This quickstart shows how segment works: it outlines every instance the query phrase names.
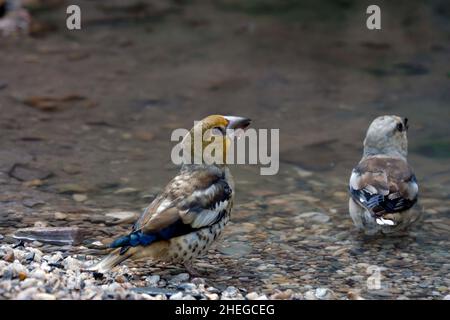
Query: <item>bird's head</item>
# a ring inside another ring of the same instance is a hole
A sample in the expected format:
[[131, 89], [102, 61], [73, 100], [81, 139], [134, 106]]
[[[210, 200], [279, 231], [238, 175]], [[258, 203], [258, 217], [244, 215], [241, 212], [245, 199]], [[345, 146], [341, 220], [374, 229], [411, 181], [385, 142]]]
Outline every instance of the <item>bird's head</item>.
[[197, 122], [183, 140], [183, 144], [188, 144], [191, 151], [192, 159], [196, 159], [196, 163], [200, 162], [209, 164], [213, 163], [220, 164], [226, 164], [227, 154], [233, 139], [241, 134], [250, 124], [251, 120], [244, 117], [216, 115], [211, 115]]
[[408, 119], [393, 115], [391, 116], [385, 115], [387, 116], [380, 116], [373, 121], [369, 127], [364, 142], [364, 155], [383, 154], [394, 156], [398, 155], [403, 157], [407, 157], [408, 140], [407, 142]]

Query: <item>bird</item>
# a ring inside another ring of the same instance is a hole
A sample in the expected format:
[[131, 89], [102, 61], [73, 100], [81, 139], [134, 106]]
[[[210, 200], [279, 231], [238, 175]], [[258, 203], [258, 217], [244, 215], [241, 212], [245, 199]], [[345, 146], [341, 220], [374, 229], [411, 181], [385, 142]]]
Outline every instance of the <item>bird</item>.
[[408, 119], [393, 115], [384, 115], [376, 118], [369, 126], [364, 141], [364, 149], [362, 158], [359, 163], [352, 171], [349, 183], [349, 213], [357, 229], [370, 236], [379, 234], [384, 235], [398, 235], [403, 234], [407, 231], [408, 227], [421, 217], [421, 211], [414, 207], [418, 200], [419, 188], [415, 174], [412, 168], [407, 162], [408, 148], [407, 132], [409, 127]]
[[[103, 260], [89, 269], [99, 273], [104, 273], [128, 259], [183, 264], [190, 275], [202, 275], [192, 264], [193, 260], [205, 254], [213, 243], [218, 239], [230, 219], [235, 193], [235, 187], [234, 180], [227, 165], [226, 156], [232, 140], [236, 137], [235, 133], [245, 131], [252, 121], [248, 118], [233, 116], [211, 115], [197, 122], [181, 142], [191, 153], [192, 161], [186, 161], [182, 164], [179, 172], [143, 212], [132, 228], [130, 233], [115, 240], [109, 245], [113, 249]], [[207, 153], [198, 152], [194, 149], [196, 132], [201, 132], [201, 151], [215, 143], [222, 148], [222, 161], [213, 161]]]
[[24, 34], [28, 33], [31, 21], [31, 17], [29, 13], [26, 9], [22, 7], [22, 2], [19, 0], [0, 0], [0, 36], [9, 36], [17, 34]]

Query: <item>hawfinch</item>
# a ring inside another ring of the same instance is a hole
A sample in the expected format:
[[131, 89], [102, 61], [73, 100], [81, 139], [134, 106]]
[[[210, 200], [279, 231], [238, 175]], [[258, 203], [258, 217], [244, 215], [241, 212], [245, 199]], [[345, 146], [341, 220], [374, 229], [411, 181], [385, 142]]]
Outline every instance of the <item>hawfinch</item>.
[[405, 231], [405, 229], [420, 217], [420, 210], [412, 208], [417, 201], [419, 188], [413, 171], [407, 162], [407, 141], [408, 119], [395, 116], [382, 116], [375, 119], [368, 129], [364, 143], [364, 150], [362, 159], [352, 172], [349, 184], [350, 197], [349, 202], [349, 212], [356, 227], [369, 235], [380, 234], [393, 234]]
[[[196, 124], [181, 142], [192, 152], [192, 161], [183, 163], [178, 175], [173, 178], [164, 189], [145, 210], [133, 226], [131, 233], [117, 239], [110, 246], [115, 249], [106, 257], [91, 269], [102, 273], [128, 259], [158, 261], [183, 264], [188, 272], [195, 276], [195, 271], [192, 267], [191, 261], [207, 252], [211, 245], [220, 235], [229, 220], [235, 192], [233, 179], [226, 163], [226, 154], [236, 130], [244, 130], [250, 125], [250, 119], [239, 117], [215, 115], [211, 115]], [[194, 152], [194, 139], [197, 131], [201, 132], [201, 151], [211, 147], [211, 143], [219, 143], [222, 147], [224, 161], [215, 162], [208, 158], [208, 154]]]

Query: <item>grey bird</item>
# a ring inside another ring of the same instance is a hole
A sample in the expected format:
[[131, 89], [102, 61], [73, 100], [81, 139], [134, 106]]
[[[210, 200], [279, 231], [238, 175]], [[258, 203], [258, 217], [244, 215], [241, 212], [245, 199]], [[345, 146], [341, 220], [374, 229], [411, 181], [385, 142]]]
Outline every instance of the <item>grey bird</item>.
[[349, 203], [349, 212], [355, 226], [367, 235], [384, 234], [394, 235], [404, 233], [410, 225], [419, 219], [422, 211], [414, 206], [418, 199], [419, 187], [413, 170], [407, 162], [408, 144], [407, 136], [408, 126], [408, 119], [397, 116], [382, 116], [375, 119], [369, 127], [364, 142], [364, 149], [362, 159], [352, 172], [349, 183], [350, 198]]

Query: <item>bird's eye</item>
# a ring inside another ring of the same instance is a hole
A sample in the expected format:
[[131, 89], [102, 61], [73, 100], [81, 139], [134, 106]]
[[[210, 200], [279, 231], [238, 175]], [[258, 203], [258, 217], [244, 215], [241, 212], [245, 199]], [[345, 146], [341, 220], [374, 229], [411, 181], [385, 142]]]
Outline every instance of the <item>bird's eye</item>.
[[402, 123], [398, 123], [396, 127], [396, 129], [400, 132], [402, 132], [404, 129], [404, 127]]
[[224, 135], [225, 133], [225, 132], [224, 128], [220, 127], [214, 127], [212, 130], [213, 135], [219, 135], [217, 136]]

